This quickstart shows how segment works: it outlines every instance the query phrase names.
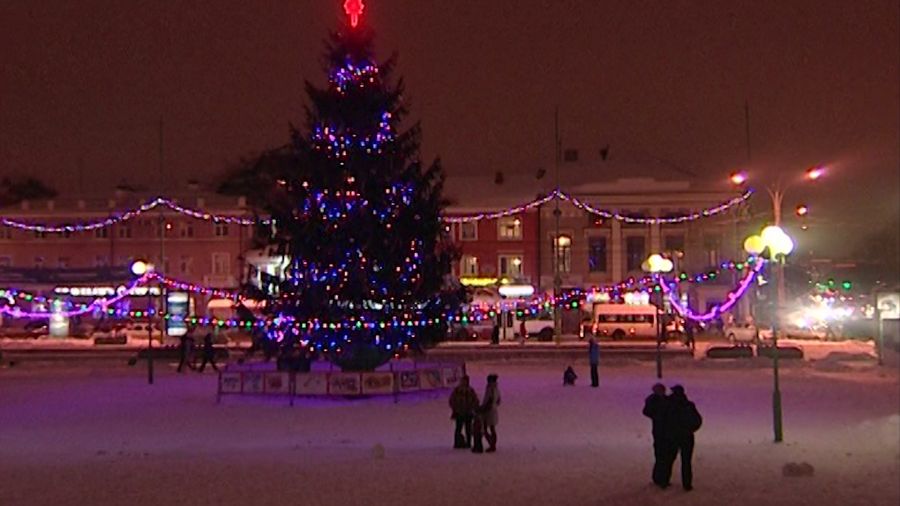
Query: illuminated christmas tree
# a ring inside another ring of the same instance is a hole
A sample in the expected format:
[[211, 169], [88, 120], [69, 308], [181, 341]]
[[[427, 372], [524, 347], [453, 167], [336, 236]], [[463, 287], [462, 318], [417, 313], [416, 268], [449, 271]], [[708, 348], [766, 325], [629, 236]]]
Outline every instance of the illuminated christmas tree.
[[399, 127], [407, 112], [402, 103], [402, 83], [391, 81], [394, 60], [378, 65], [373, 58], [373, 33], [361, 20], [363, 1], [349, 0], [343, 4], [351, 22], [328, 40], [325, 58], [328, 74], [327, 87], [305, 84], [308, 97], [306, 128], [293, 131], [292, 153], [294, 169], [282, 173], [263, 208], [274, 220], [265, 237], [288, 262], [284, 277], [267, 288], [268, 337], [286, 347], [305, 346], [324, 354], [346, 370], [371, 370], [395, 355], [445, 334], [447, 315], [456, 310], [461, 293], [446, 282], [456, 255], [441, 221], [443, 173], [437, 161], [426, 168], [419, 161], [420, 130], [417, 124], [401, 132]]

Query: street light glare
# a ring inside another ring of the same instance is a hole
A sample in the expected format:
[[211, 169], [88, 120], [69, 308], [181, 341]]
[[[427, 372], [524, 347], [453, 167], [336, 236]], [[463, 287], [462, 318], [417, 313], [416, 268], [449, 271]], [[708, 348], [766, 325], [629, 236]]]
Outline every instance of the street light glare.
[[826, 169], [822, 166], [818, 166], [816, 167], [812, 167], [807, 170], [807, 179], [815, 181], [825, 175]]
[[730, 175], [730, 180], [732, 184], [740, 186], [746, 183], [748, 179], [746, 172], [740, 171], [742, 172], [735, 172]]
[[798, 216], [802, 217], [807, 215], [809, 211], [808, 206], [802, 204], [797, 206], [796, 211], [797, 216]]

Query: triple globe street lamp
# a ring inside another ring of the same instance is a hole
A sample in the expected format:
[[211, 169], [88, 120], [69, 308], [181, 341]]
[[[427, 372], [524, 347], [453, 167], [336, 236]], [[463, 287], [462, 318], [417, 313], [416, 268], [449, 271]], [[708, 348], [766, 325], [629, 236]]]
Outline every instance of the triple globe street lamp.
[[[154, 384], [154, 378], [152, 340], [152, 323], [151, 316], [153, 307], [152, 294], [148, 285], [147, 287], [147, 299], [148, 303], [147, 314], [148, 326], [147, 324], [148, 334], [147, 365], [148, 365], [148, 384]], [[131, 264], [131, 272], [136, 276], [141, 277], [153, 272], [155, 268], [153, 264], [143, 260], [137, 260]]]
[[[661, 317], [664, 313], [664, 306], [661, 289], [655, 287], [654, 292], [654, 297], [657, 307], [655, 320], [656, 326], [656, 356], [657, 378], [662, 380], [662, 369], [661, 346], [664, 329], [662, 325]], [[653, 254], [644, 261], [641, 266], [643, 271], [651, 274], [657, 285], [663, 282], [661, 275], [672, 271], [674, 267], [673, 261], [658, 254]]]
[[[779, 377], [779, 354], [777, 342], [781, 316], [785, 302], [784, 261], [794, 248], [794, 242], [781, 227], [782, 219], [782, 208], [786, 190], [799, 181], [815, 182], [826, 174], [826, 168], [822, 166], [815, 166], [806, 170], [801, 179], [790, 180], [785, 182], [780, 175], [777, 180], [765, 188], [771, 199], [774, 224], [766, 227], [759, 234], [748, 237], [744, 242], [744, 250], [751, 255], [767, 256], [777, 264], [777, 296], [772, 325], [773, 394], [773, 430], [775, 443], [783, 441], [782, 410]], [[730, 182], [736, 186], [744, 186], [750, 180], [746, 172], [737, 172], [730, 175]], [[804, 219], [809, 213], [808, 206], [800, 203], [795, 209], [796, 216]], [[805, 223], [801, 228], [806, 231]]]

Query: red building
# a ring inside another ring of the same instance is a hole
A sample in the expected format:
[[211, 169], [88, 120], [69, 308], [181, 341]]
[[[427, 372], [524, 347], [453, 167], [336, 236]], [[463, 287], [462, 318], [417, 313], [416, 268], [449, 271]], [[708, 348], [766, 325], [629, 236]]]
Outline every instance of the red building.
[[[538, 269], [540, 264], [538, 238], [540, 234], [539, 212], [535, 209], [504, 217], [449, 223], [450, 232], [455, 242], [461, 247], [462, 257], [454, 268], [454, 274], [467, 284], [474, 285], [490, 285], [506, 282], [536, 285], [539, 280]], [[447, 211], [448, 218], [470, 216], [474, 213], [490, 212], [490, 209], [476, 208], [451, 207]]]

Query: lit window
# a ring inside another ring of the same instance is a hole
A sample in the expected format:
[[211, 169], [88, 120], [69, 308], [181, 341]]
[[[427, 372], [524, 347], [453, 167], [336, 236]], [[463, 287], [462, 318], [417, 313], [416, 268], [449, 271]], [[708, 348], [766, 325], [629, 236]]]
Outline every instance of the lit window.
[[468, 255], [463, 255], [460, 262], [461, 270], [461, 276], [478, 276], [478, 261], [477, 257]]
[[523, 276], [523, 262], [522, 255], [518, 254], [512, 255], [499, 255], [498, 259], [499, 269], [499, 273], [501, 277], [513, 280], [521, 279]]
[[556, 259], [559, 271], [563, 273], [567, 273], [571, 271], [572, 238], [567, 235], [561, 235], [553, 241], [556, 248]]
[[498, 234], [499, 238], [505, 240], [522, 240], [522, 220], [517, 217], [504, 217], [497, 220], [499, 229]]

